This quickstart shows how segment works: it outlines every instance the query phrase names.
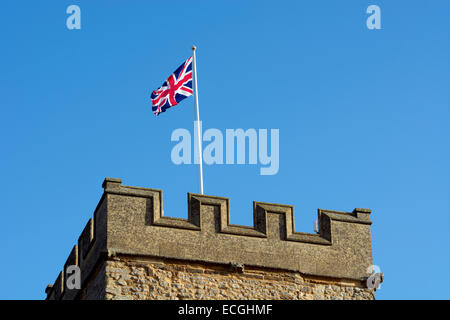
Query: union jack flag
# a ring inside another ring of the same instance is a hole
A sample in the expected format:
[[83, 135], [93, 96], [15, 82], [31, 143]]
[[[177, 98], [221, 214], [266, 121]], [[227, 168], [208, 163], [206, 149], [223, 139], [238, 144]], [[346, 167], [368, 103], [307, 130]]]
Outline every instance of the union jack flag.
[[193, 94], [192, 83], [192, 56], [181, 65], [174, 72], [163, 84], [160, 88], [152, 92], [151, 96], [152, 102], [152, 109], [154, 114], [158, 115], [167, 109], [178, 104], [179, 102]]

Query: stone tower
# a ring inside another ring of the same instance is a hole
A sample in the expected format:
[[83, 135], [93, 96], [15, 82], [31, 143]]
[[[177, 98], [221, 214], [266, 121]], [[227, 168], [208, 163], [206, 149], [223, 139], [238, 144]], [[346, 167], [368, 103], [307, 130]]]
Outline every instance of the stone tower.
[[[46, 291], [48, 300], [71, 299], [374, 299], [374, 290], [366, 287], [367, 269], [372, 263], [370, 209], [356, 209], [349, 213], [318, 209], [319, 230], [317, 234], [294, 232], [294, 206], [257, 202], [253, 204], [254, 227], [230, 224], [229, 199], [222, 197], [188, 194], [188, 219], [182, 219], [162, 216], [162, 190], [126, 186], [122, 185], [120, 179], [106, 178], [103, 184], [104, 192], [94, 212], [94, 217], [89, 220], [53, 285], [47, 287]], [[68, 266], [78, 266], [80, 271], [80, 289], [68, 288]]]

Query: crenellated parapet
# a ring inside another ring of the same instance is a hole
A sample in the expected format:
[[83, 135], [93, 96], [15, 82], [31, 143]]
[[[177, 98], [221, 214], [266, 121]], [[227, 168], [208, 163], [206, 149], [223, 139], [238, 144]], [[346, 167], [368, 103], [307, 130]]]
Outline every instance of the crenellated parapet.
[[[188, 193], [188, 219], [168, 217], [163, 215], [162, 190], [123, 186], [120, 179], [106, 178], [103, 184], [104, 192], [94, 212], [93, 218], [88, 221], [57, 279], [53, 285], [47, 288], [47, 299], [68, 299], [89, 298], [87, 287], [93, 288], [102, 274], [101, 266], [106, 259], [119, 255], [148, 257], [214, 264], [247, 266], [292, 271], [311, 276], [360, 281], [367, 277], [366, 270], [372, 263], [372, 256], [370, 226], [370, 209], [354, 209], [351, 213], [318, 209], [319, 232], [313, 234], [294, 231], [294, 206], [259, 202], [253, 202], [253, 226], [245, 226], [230, 224], [229, 198]], [[67, 289], [65, 281], [66, 270], [69, 265], [76, 265], [81, 268], [81, 290]], [[103, 295], [99, 287], [96, 294]]]

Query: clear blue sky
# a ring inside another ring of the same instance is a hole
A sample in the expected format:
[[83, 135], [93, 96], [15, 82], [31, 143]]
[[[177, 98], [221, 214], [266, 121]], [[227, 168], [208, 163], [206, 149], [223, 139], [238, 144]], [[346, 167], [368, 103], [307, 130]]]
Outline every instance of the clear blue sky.
[[[280, 171], [274, 176], [259, 176], [259, 165], [220, 165], [204, 167], [205, 194], [231, 197], [231, 223], [252, 225], [252, 200], [295, 205], [297, 231], [312, 232], [317, 208], [350, 211], [355, 207], [372, 208], [373, 259], [385, 275], [385, 282], [377, 293], [377, 299], [414, 299], [449, 298], [450, 240], [449, 232], [450, 198], [450, 40], [450, 1], [318, 1], [72, 1], [2, 1], [0, 9], [0, 134], [1, 218], [0, 249], [1, 299], [43, 299], [46, 285], [53, 282], [102, 194], [101, 183], [106, 176], [122, 178], [125, 185], [163, 189], [166, 216], [187, 217], [186, 192], [199, 192], [197, 166], [173, 165], [170, 159], [172, 131], [177, 128], [192, 128], [195, 115], [192, 97], [158, 117], [152, 114], [149, 96], [181, 62], [190, 56], [193, 42], [197, 47], [200, 112], [204, 128], [278, 128], [280, 132]], [[66, 25], [66, 7], [75, 3], [81, 7], [82, 30], [67, 30]], [[381, 7], [381, 30], [367, 30], [365, 9], [373, 3]]]

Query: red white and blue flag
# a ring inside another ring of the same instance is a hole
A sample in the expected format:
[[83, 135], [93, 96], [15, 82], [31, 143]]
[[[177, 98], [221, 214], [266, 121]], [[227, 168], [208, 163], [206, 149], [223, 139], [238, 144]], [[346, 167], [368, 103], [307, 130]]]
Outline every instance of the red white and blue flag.
[[191, 56], [181, 65], [174, 72], [163, 84], [160, 88], [152, 92], [151, 96], [152, 102], [152, 109], [154, 114], [158, 115], [167, 109], [178, 104], [179, 102], [193, 94], [192, 83], [193, 74], [192, 69], [192, 63], [193, 57]]

